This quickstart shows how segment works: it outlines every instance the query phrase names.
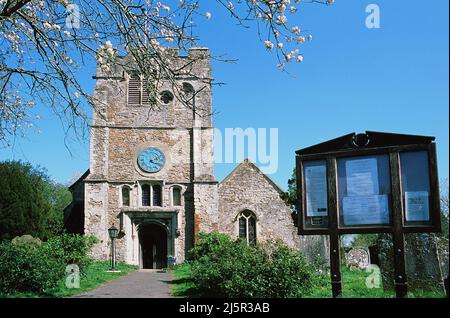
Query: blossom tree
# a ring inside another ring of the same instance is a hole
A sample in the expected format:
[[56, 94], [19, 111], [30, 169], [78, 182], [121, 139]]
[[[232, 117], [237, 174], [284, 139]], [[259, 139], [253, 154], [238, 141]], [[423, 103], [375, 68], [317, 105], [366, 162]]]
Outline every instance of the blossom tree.
[[[65, 128], [85, 131], [87, 116], [84, 105], [96, 106], [95, 102], [83, 85], [80, 75], [87, 61], [95, 58], [104, 72], [110, 71], [111, 62], [117, 54], [132, 55], [139, 73], [145, 75], [150, 86], [158, 77], [165, 76], [174, 79], [180, 70], [174, 69], [164, 56], [165, 47], [170, 46], [185, 50], [200, 40], [192, 31], [192, 26], [196, 19], [211, 19], [213, 14], [203, 9], [206, 0], [73, 0], [0, 0], [0, 142], [7, 146], [9, 137], [24, 132], [23, 128], [32, 126], [38, 115], [31, 116], [34, 105], [40, 103], [51, 109], [61, 120]], [[232, 1], [214, 0], [230, 13], [231, 17], [243, 25], [256, 24], [262, 47], [275, 53], [279, 67], [283, 69], [290, 62], [303, 60], [301, 45], [313, 37], [305, 32], [293, 22], [300, 6], [306, 3], [333, 4], [335, 0], [238, 0]], [[149, 97], [156, 93], [149, 88]]]

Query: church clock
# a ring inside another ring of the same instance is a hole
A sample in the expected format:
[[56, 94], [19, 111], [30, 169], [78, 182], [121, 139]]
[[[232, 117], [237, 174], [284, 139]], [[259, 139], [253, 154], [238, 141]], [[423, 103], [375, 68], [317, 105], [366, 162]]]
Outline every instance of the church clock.
[[163, 152], [157, 148], [153, 147], [149, 147], [141, 151], [138, 156], [137, 161], [140, 168], [144, 171], [150, 173], [155, 173], [161, 170], [164, 166], [166, 160]]

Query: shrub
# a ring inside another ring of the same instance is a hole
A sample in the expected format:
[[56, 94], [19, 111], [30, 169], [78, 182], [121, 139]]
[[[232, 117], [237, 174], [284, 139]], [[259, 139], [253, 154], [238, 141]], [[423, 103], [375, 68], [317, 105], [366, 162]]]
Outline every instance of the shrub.
[[62, 234], [51, 238], [44, 244], [44, 248], [49, 256], [54, 258], [61, 259], [65, 265], [72, 264], [77, 264], [79, 267], [81, 272], [84, 272], [88, 265], [91, 264], [92, 260], [88, 255], [92, 247], [98, 240], [93, 236], [84, 236], [77, 234], [72, 234], [64, 233]]
[[233, 298], [292, 297], [301, 297], [308, 293], [319, 279], [314, 270], [300, 253], [291, 249], [280, 241], [254, 246], [249, 246], [242, 240], [234, 241], [227, 235], [216, 232], [206, 234], [200, 233], [198, 242], [192, 251], [194, 258], [192, 265], [192, 277], [194, 286], [200, 296]]
[[63, 277], [65, 264], [59, 259], [50, 257], [42, 246], [14, 244], [10, 242], [4, 242], [0, 244], [0, 293], [30, 292], [42, 292], [46, 289], [56, 286], [59, 280]]
[[23, 236], [18, 236], [14, 238], [11, 242], [12, 244], [17, 245], [36, 246], [40, 246], [42, 243], [40, 239], [39, 238], [35, 238], [30, 235], [21, 235]]
[[86, 237], [79, 235], [63, 234], [60, 236], [54, 237], [41, 244], [35, 244], [38, 240], [29, 236], [17, 238], [11, 242], [4, 241], [0, 246], [0, 293], [33, 292], [41, 293], [48, 289], [56, 286], [60, 280], [65, 278], [65, 269], [68, 264], [77, 264], [83, 273], [92, 261], [88, 254], [93, 245], [96, 241], [95, 237]]
[[268, 283], [266, 297], [274, 298], [297, 297], [302, 297], [310, 293], [315, 285], [320, 282], [320, 276], [317, 275], [312, 265], [308, 264], [305, 257], [300, 253], [291, 249], [282, 242], [279, 241], [269, 243], [269, 247], [267, 249], [271, 252], [266, 274], [268, 279]]

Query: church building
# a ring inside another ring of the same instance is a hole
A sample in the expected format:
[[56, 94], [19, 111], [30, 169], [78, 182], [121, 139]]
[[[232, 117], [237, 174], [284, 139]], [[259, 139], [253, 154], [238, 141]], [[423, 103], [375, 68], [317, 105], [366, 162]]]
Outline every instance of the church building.
[[[73, 202], [65, 211], [65, 227], [70, 231], [96, 236], [100, 242], [94, 246], [92, 254], [96, 259], [110, 259], [110, 241], [107, 229], [114, 225], [120, 230], [116, 245], [116, 259], [145, 268], [165, 268], [170, 260], [180, 263], [186, 259], [199, 231], [219, 231], [244, 240], [251, 244], [269, 239], [281, 239], [291, 247], [300, 250], [306, 243], [300, 239], [293, 221], [291, 210], [280, 197], [282, 190], [254, 164], [247, 160], [241, 163], [220, 183], [216, 180], [213, 170], [214, 164], [210, 53], [208, 48], [192, 47], [187, 56], [180, 56], [176, 49], [167, 49], [169, 57], [182, 68], [190, 69], [185, 76], [179, 75], [175, 80], [177, 85], [170, 81], [161, 81], [158, 86], [158, 99], [155, 105], [149, 105], [141, 76], [132, 72], [120, 65], [127, 65], [128, 57], [116, 57], [121, 61], [113, 68], [113, 74], [106, 74], [97, 66], [94, 96], [96, 103], [90, 135], [90, 166], [88, 171], [69, 187], [73, 195]], [[189, 97], [190, 103], [188, 107], [180, 101], [179, 94]]]

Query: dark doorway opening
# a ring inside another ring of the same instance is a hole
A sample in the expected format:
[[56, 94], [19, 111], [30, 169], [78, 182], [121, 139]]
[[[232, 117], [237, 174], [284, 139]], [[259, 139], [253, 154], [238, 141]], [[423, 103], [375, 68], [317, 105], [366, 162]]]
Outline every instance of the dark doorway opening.
[[161, 226], [156, 224], [147, 224], [141, 226], [139, 230], [139, 238], [141, 250], [141, 267], [145, 269], [159, 269], [167, 267], [167, 233], [165, 229]]

